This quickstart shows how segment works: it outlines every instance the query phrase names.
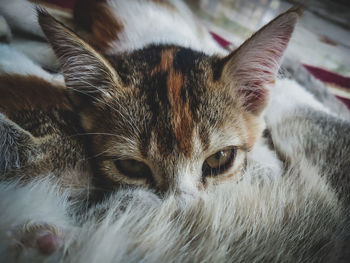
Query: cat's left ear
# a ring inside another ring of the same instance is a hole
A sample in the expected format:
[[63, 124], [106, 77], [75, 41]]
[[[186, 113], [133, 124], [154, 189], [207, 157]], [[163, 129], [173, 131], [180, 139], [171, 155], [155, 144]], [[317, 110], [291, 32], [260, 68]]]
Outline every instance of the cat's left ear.
[[267, 105], [269, 90], [274, 83], [280, 64], [284, 52], [292, 35], [298, 17], [300, 13], [300, 9], [291, 9], [276, 18], [253, 35], [251, 38], [244, 42], [241, 46], [226, 57], [220, 60], [216, 67], [216, 72], [213, 77], [219, 79], [234, 92], [234, 96], [241, 98], [242, 106], [248, 111], [256, 115], [260, 114]]
[[116, 72], [107, 60], [93, 48], [73, 32], [46, 12], [40, 9], [38, 11], [38, 17], [40, 25], [47, 38], [54, 50], [60, 62], [65, 80], [66, 86], [74, 92], [74, 94], [84, 96], [85, 99], [94, 100], [109, 97], [112, 86], [116, 86], [119, 82], [119, 78]]

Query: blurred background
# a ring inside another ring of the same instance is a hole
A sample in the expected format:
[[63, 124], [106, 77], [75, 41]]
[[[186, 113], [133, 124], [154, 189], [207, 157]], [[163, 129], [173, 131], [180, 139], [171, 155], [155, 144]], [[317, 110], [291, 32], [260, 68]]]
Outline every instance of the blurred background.
[[[342, 75], [350, 77], [350, 0], [331, 1], [329, 0], [308, 0], [303, 3], [305, 10], [301, 20], [298, 25], [292, 40], [289, 51], [291, 53], [303, 63], [306, 64], [324, 68]], [[298, 3], [298, 1], [266, 0], [220, 0], [216, 1], [210, 0], [186, 0], [192, 9], [207, 25], [211, 30], [232, 41], [234, 45], [238, 45], [245, 39], [249, 37], [254, 31], [262, 26], [287, 9]]]
[[304, 0], [306, 1], [285, 0], [186, 0], [190, 7], [212, 32], [215, 32], [214, 36], [225, 45], [231, 44], [233, 48], [237, 46], [250, 36], [254, 32], [282, 12], [296, 5], [301, 5], [304, 10], [303, 16], [298, 24], [288, 49], [289, 55], [300, 61], [307, 69], [311, 74], [326, 84], [330, 91], [343, 101], [350, 109], [350, 0]]
[[[298, 24], [288, 49], [289, 54], [300, 61], [313, 75], [321, 80], [328, 85], [336, 95], [350, 99], [350, 0], [185, 0], [192, 10], [209, 29], [222, 45], [226, 45], [232, 48], [236, 47], [251, 35], [252, 33], [282, 12], [295, 5], [300, 5], [305, 9], [302, 17]], [[68, 10], [73, 8], [75, 0], [40, 0], [43, 2], [50, 3]]]

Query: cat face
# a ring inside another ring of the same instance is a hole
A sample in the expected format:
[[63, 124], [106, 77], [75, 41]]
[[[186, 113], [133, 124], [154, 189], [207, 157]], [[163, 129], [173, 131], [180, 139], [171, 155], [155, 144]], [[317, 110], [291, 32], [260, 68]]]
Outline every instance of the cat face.
[[268, 100], [268, 93], [273, 83], [283, 51], [286, 47], [296, 22], [297, 14], [291, 11], [282, 15], [261, 30], [234, 52], [223, 58], [211, 56], [178, 46], [153, 45], [133, 52], [104, 57], [63, 25], [44, 13], [39, 14], [39, 22], [61, 61], [67, 87], [71, 89], [71, 97], [79, 112], [82, 126], [91, 138], [90, 151], [93, 155], [96, 168], [96, 183], [105, 188], [115, 188], [121, 185], [132, 185], [150, 187], [161, 193], [172, 191], [181, 194], [192, 195], [215, 184], [229, 180], [238, 180], [244, 171], [247, 152], [251, 149], [261, 133], [263, 127], [262, 114]]
[[215, 71], [220, 65], [220, 60], [188, 49], [172, 46], [152, 46], [132, 53], [106, 58], [118, 74], [119, 82], [109, 87], [109, 94], [105, 94], [96, 101], [81, 110], [82, 124], [87, 133], [97, 133], [92, 136], [92, 152], [99, 155], [96, 159], [101, 176], [114, 184], [146, 185], [163, 192], [170, 189], [192, 193], [209, 185], [230, 179], [238, 180], [245, 164], [246, 153], [254, 144], [261, 131], [262, 125], [260, 116], [243, 109], [242, 103], [237, 94], [232, 94], [231, 89], [225, 85]]

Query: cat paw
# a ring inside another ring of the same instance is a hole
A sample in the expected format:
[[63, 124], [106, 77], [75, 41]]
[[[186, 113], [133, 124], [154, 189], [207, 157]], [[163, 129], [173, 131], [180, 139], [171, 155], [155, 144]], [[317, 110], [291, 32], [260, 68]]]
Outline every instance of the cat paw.
[[63, 231], [55, 226], [50, 224], [44, 223], [36, 223], [28, 222], [28, 223], [14, 227], [10, 234], [18, 251], [16, 253], [20, 253], [24, 251], [33, 250], [38, 254], [44, 256], [48, 256], [54, 253], [63, 247], [64, 239]]

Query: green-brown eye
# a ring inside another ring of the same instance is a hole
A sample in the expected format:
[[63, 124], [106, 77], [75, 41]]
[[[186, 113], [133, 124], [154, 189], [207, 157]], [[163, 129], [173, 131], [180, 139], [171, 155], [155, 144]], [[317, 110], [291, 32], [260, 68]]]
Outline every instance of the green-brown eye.
[[116, 168], [122, 173], [126, 176], [136, 179], [141, 179], [145, 178], [148, 179], [152, 177], [152, 174], [150, 169], [145, 163], [131, 159], [127, 159], [125, 160], [119, 160], [115, 161]]
[[204, 163], [202, 168], [203, 176], [214, 176], [220, 174], [224, 172], [231, 167], [234, 161], [236, 154], [236, 148], [232, 147], [233, 148], [228, 148], [221, 150], [210, 156], [206, 159]]

